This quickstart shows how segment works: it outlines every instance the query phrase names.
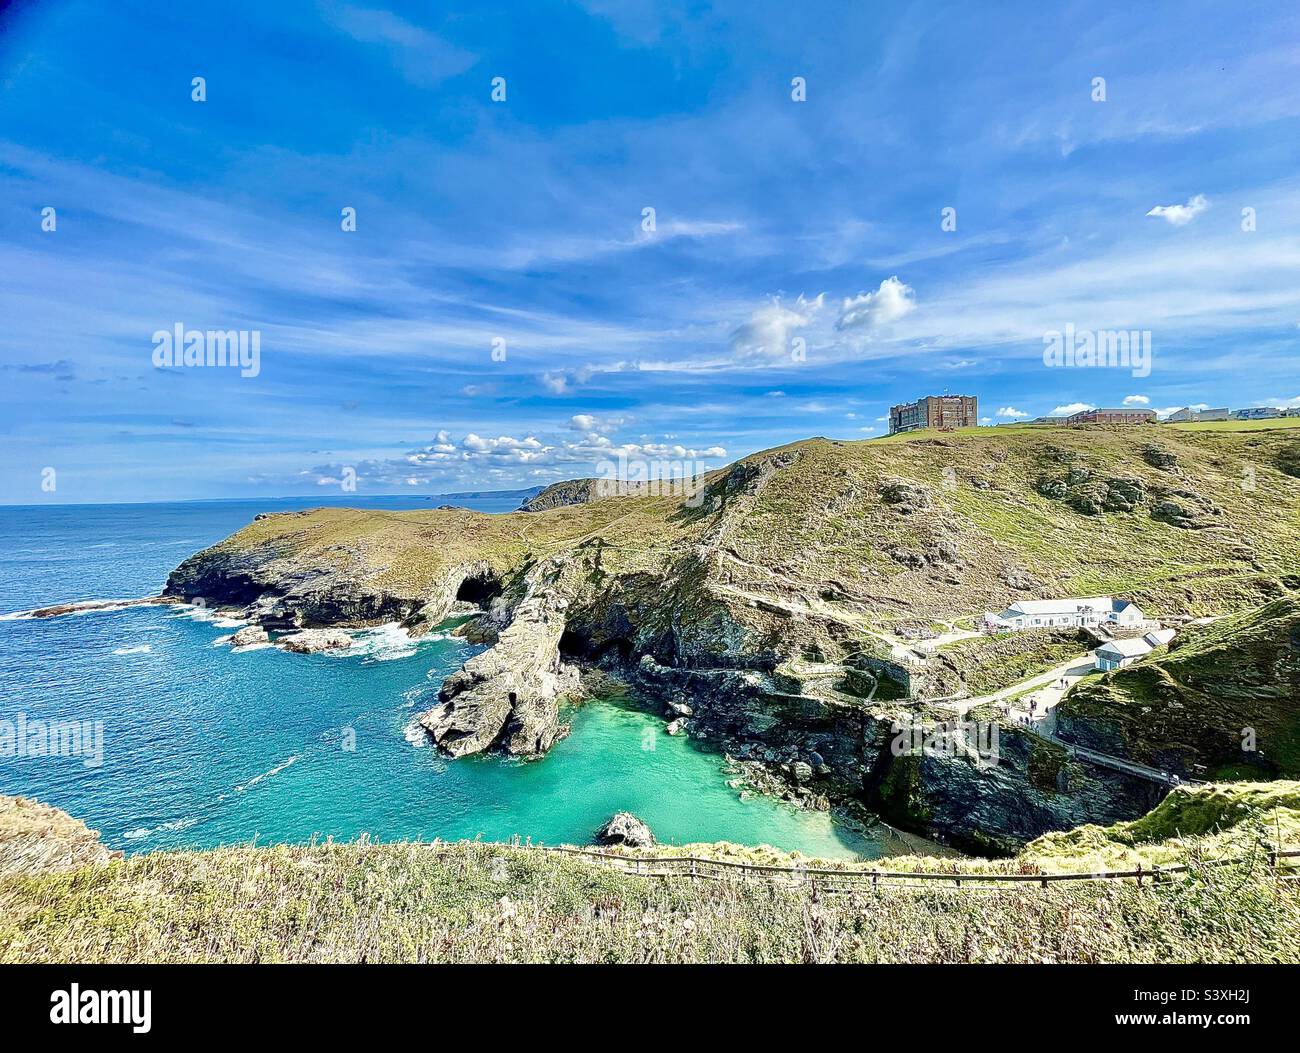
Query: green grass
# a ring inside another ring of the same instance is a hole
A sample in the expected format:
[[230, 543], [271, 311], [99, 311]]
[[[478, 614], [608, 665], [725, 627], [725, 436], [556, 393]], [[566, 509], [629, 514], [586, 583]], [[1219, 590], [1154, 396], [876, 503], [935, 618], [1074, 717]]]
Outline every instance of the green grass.
[[1183, 431], [1244, 432], [1283, 430], [1300, 428], [1300, 417], [1287, 417], [1266, 420], [1181, 422], [1163, 426]]
[[1195, 868], [1192, 874], [1155, 888], [1110, 883], [985, 891], [890, 889], [831, 896], [769, 884], [663, 881], [623, 875], [602, 867], [519, 848], [462, 843], [448, 846], [366, 844], [224, 849], [202, 853], [157, 853], [71, 873], [0, 880], [0, 962], [43, 962], [1202, 962], [1300, 961], [1300, 889], [1277, 888], [1262, 870]]
[[1182, 863], [1193, 846], [1204, 858], [1234, 858], [1277, 847], [1300, 848], [1300, 782], [1280, 781], [1268, 783], [1231, 783], [1175, 788], [1154, 810], [1135, 820], [1104, 827], [1089, 824], [1070, 831], [1045, 835], [1027, 845], [1017, 858], [1046, 869], [1091, 871]]
[[[936, 663], [949, 666], [972, 696], [988, 694], [1047, 671], [1088, 650], [1090, 644], [1075, 633], [1060, 633], [1047, 630], [1026, 630], [1018, 633], [964, 639], [941, 646], [936, 654]], [[946, 685], [955, 690], [957, 684]]]

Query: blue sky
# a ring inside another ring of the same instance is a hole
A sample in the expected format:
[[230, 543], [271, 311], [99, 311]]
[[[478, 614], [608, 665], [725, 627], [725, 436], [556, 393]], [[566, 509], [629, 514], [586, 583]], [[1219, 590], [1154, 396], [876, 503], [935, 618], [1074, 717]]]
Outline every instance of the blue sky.
[[[348, 3], [18, 4], [0, 26], [0, 502], [117, 501], [325, 493], [352, 467], [363, 495], [508, 488], [591, 474], [614, 451], [718, 465], [750, 452], [814, 434], [857, 439], [882, 434], [889, 405], [932, 392], [976, 394], [990, 424], [1076, 405], [1300, 404], [1300, 13], [1294, 5], [692, 3], [591, 1], [374, 7]], [[260, 371], [154, 365], [154, 332], [184, 327], [260, 332]], [[1150, 375], [1123, 368], [1048, 368], [1043, 334], [1065, 329], [1151, 331]], [[192, 101], [192, 78], [206, 78], [206, 102]], [[356, 231], [341, 230], [344, 207], [356, 209]], [[491, 99], [494, 77], [505, 78], [505, 102]], [[42, 209], [55, 208], [56, 230], [42, 230]], [[943, 209], [956, 209], [956, 230], [942, 230]]]

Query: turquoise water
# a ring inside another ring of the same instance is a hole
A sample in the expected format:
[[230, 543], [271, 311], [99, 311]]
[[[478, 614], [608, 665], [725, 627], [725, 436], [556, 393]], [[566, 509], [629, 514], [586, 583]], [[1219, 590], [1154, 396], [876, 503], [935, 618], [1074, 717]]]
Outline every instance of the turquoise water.
[[[666, 736], [661, 718], [612, 702], [589, 703], [570, 712], [574, 731], [539, 762], [479, 756], [450, 762], [411, 729], [413, 715], [434, 703], [438, 687], [476, 648], [442, 631], [414, 643], [392, 628], [365, 631], [346, 655], [295, 656], [270, 647], [236, 652], [217, 642], [235, 628], [207, 612], [165, 607], [136, 607], [43, 620], [0, 619], [0, 721], [68, 719], [103, 721], [103, 764], [88, 768], [83, 757], [0, 757], [0, 792], [37, 797], [88, 821], [110, 845], [132, 852], [174, 847], [335, 837], [528, 839], [581, 844], [615, 810], [641, 815], [664, 842], [730, 840], [834, 857], [878, 854], [880, 848], [814, 814], [760, 796], [743, 802], [726, 781], [721, 758], [687, 739]], [[132, 597], [155, 593], [178, 561], [244, 524], [258, 512], [320, 504], [320, 500], [0, 509], [0, 610], [10, 612], [67, 600]], [[427, 501], [348, 501], [386, 507], [428, 507]]]

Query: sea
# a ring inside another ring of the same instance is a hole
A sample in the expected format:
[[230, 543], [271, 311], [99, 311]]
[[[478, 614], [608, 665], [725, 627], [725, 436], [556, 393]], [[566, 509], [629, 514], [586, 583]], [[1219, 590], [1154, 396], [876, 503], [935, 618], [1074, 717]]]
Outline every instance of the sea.
[[[394, 625], [358, 631], [351, 650], [301, 656], [270, 647], [233, 650], [224, 640], [242, 624], [205, 609], [134, 605], [36, 620], [22, 612], [64, 602], [136, 598], [157, 594], [176, 564], [242, 527], [259, 513], [310, 508], [326, 503], [393, 510], [434, 507], [439, 499], [346, 496], [346, 500], [296, 499], [0, 507], [0, 793], [35, 798], [63, 809], [100, 831], [106, 844], [130, 854], [156, 850], [319, 840], [481, 839], [584, 844], [612, 813], [629, 810], [645, 821], [664, 844], [720, 840], [775, 847], [825, 858], [872, 858], [897, 850], [820, 812], [802, 810], [766, 796], [742, 793], [723, 756], [686, 737], [667, 736], [663, 717], [620, 699], [592, 701], [565, 712], [573, 731], [539, 761], [480, 755], [451, 761], [431, 747], [412, 719], [435, 703], [441, 682], [479, 649], [443, 628], [415, 641]], [[41, 750], [40, 728], [75, 720], [85, 732], [77, 755]], [[519, 500], [484, 496], [456, 502], [488, 513], [510, 512]]]

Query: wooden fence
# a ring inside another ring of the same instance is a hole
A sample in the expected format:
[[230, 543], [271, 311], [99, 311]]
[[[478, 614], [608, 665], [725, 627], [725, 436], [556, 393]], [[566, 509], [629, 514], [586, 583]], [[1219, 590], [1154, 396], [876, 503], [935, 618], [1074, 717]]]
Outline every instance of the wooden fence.
[[[940, 873], [873, 870], [854, 870], [757, 864], [689, 856], [650, 856], [626, 855], [583, 848], [537, 846], [541, 851], [585, 858], [630, 874], [655, 878], [685, 878], [695, 880], [765, 881], [794, 886], [813, 886], [822, 891], [848, 891], [884, 887], [935, 887], [934, 883], [965, 889], [986, 889], [1031, 886], [1043, 888], [1062, 882], [1129, 880], [1139, 885], [1165, 883], [1193, 868], [1185, 864], [1128, 870], [1081, 873]], [[1260, 856], [1280, 880], [1295, 881], [1300, 875], [1288, 873], [1298, 866], [1289, 860], [1300, 858], [1300, 849], [1262, 851]], [[1245, 856], [1204, 862], [1199, 866], [1219, 867], [1250, 862]]]

